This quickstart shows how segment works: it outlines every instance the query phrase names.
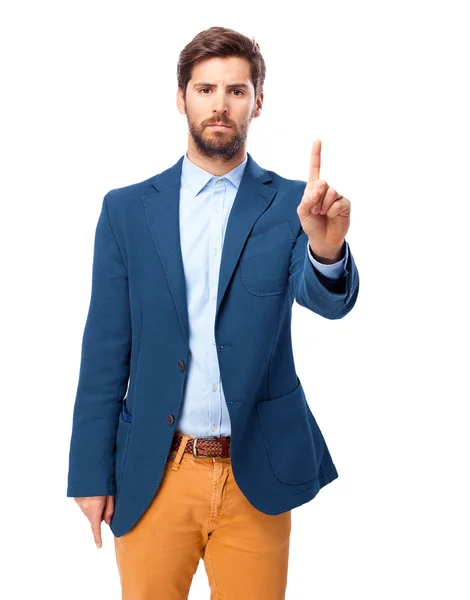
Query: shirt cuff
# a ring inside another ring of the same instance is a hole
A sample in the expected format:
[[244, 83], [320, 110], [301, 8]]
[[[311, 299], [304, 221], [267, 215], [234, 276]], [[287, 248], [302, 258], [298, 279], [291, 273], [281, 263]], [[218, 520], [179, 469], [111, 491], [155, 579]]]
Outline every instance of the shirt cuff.
[[346, 247], [345, 255], [340, 261], [331, 264], [327, 264], [321, 263], [314, 258], [311, 253], [309, 246], [309, 242], [307, 240], [307, 254], [310, 261], [323, 275], [332, 279], [337, 279], [341, 278], [344, 274], [345, 270], [345, 266], [347, 262], [349, 253], [347, 242]]

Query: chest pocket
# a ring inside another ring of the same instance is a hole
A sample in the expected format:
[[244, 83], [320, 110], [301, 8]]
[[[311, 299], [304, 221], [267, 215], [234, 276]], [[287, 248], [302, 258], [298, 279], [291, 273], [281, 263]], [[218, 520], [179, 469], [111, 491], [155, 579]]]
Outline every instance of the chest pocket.
[[294, 239], [292, 235], [288, 221], [284, 221], [272, 227], [266, 231], [259, 234], [252, 235], [248, 237], [240, 258], [240, 272], [243, 285], [250, 294], [258, 296], [281, 295], [287, 290], [289, 278], [289, 270]]

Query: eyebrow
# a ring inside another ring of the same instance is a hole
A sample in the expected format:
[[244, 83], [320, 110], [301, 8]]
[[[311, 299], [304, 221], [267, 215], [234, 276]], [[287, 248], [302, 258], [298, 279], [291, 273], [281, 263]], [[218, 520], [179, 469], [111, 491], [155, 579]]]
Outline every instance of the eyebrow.
[[[248, 85], [244, 83], [232, 83], [234, 84], [229, 84], [225, 87], [230, 88], [242, 88], [249, 89]], [[207, 82], [200, 82], [194, 84], [194, 87], [200, 86], [209, 87], [218, 87], [214, 84]]]

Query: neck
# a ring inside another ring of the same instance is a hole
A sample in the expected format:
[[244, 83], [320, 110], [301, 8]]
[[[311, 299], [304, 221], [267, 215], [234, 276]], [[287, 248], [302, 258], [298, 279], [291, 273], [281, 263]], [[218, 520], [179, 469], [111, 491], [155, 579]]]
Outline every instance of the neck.
[[193, 163], [199, 167], [215, 176], [221, 176], [230, 171], [240, 164], [245, 159], [246, 153], [245, 144], [237, 154], [227, 161], [219, 157], [209, 157], [200, 153], [189, 135], [188, 142], [187, 158]]

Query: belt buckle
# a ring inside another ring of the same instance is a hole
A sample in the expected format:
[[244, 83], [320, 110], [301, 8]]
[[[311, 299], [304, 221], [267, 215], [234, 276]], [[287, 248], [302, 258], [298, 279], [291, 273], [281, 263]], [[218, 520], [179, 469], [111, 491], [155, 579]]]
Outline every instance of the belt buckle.
[[216, 437], [214, 436], [199, 436], [194, 438], [193, 447], [193, 456], [196, 458], [201, 458], [208, 457], [210, 456], [203, 455], [199, 455], [197, 452], [197, 440], [200, 439], [216, 439]]

